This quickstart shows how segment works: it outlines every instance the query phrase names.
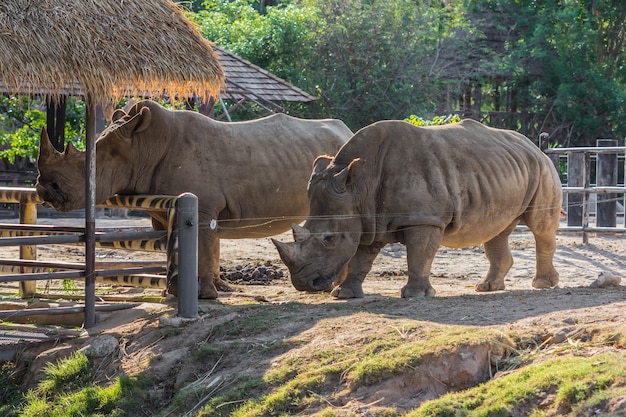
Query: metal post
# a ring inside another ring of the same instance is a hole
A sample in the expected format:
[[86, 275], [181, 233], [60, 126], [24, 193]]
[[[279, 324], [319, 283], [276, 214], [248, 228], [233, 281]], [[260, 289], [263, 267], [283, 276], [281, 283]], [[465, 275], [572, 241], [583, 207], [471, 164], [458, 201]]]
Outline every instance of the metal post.
[[85, 328], [89, 328], [94, 326], [96, 321], [95, 314], [95, 224], [96, 202], [96, 161], [95, 138], [96, 120], [95, 122], [96, 111], [94, 99], [89, 94], [85, 96], [86, 106], [86, 148], [85, 171], [85, 284]]
[[[582, 197], [583, 197], [582, 204], [582, 229], [583, 243], [588, 245], [588, 235], [587, 230], [589, 226], [589, 193], [585, 192]], [[589, 153], [585, 152], [584, 154], [582, 175], [583, 179], [583, 187], [587, 190], [590, 186], [590, 157]]]
[[[28, 198], [22, 198], [19, 205], [20, 215], [20, 224], [37, 224], [37, 205], [33, 202], [27, 202]], [[19, 293], [20, 297], [25, 298], [34, 296], [36, 292], [36, 281], [23, 281], [19, 283]], [[27, 260], [37, 260], [37, 245], [25, 245], [20, 247], [20, 259]], [[21, 272], [25, 272], [23, 266]]]
[[[617, 194], [607, 194], [601, 193], [597, 195], [596, 222], [596, 226], [601, 227], [616, 227], [617, 223]], [[597, 178], [596, 182], [597, 186], [617, 186], [617, 154], [597, 154]], [[617, 146], [617, 140], [611, 139], [599, 139], [595, 142], [597, 147], [610, 147]]]
[[198, 314], [198, 206], [197, 197], [190, 193], [184, 193], [179, 196], [176, 202], [176, 226], [178, 230], [178, 315], [184, 318], [195, 318]]

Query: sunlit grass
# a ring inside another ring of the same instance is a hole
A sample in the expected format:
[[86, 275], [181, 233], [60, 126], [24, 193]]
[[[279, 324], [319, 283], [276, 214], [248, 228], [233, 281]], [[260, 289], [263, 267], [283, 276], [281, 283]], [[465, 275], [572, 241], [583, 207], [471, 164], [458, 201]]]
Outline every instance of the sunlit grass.
[[[588, 357], [570, 355], [551, 359], [538, 363], [529, 365], [512, 373], [489, 381], [476, 387], [459, 392], [447, 394], [435, 400], [428, 401], [405, 417], [448, 416], [511, 416], [514, 410], [518, 413], [526, 408], [528, 415], [536, 417], [551, 415], [587, 415], [582, 410], [588, 410], [594, 405], [610, 397], [624, 395], [626, 391], [626, 356], [625, 352], [611, 351]], [[542, 402], [549, 396], [553, 396], [553, 400], [548, 402], [547, 406], [542, 407]]]

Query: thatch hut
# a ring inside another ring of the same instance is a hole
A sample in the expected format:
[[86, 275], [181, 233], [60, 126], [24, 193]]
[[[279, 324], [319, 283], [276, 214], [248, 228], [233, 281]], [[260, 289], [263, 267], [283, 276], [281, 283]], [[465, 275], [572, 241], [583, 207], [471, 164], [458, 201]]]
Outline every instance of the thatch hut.
[[5, 91], [22, 94], [81, 95], [85, 93], [98, 103], [128, 95], [147, 95], [160, 96], [164, 91], [189, 96], [193, 94], [207, 100], [218, 93], [223, 84], [224, 75], [211, 44], [200, 35], [191, 22], [184, 18], [179, 7], [170, 0], [140, 0], [124, 2], [117, 0], [3, 0], [0, 4], [0, 79]]
[[190, 96], [194, 94], [204, 101], [217, 94], [223, 85], [224, 75], [211, 44], [203, 38], [183, 15], [181, 9], [170, 0], [1, 0], [0, 5], [0, 81], [5, 91], [21, 94], [44, 94], [56, 100], [66, 94], [84, 95], [87, 106], [86, 126], [87, 178], [85, 225], [85, 273], [86, 277], [85, 302], [85, 324], [88, 328], [96, 322], [93, 313], [95, 277], [95, 112], [96, 104], [127, 95], [160, 95], [164, 93]]

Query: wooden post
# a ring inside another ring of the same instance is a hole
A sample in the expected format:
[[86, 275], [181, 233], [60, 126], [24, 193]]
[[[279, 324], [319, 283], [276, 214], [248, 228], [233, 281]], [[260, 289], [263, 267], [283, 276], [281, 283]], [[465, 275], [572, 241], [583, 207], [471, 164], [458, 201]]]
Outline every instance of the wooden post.
[[[567, 187], [584, 187], [584, 153], [569, 153], [567, 157]], [[583, 194], [573, 193], [569, 193], [567, 199], [567, 226], [582, 226], [582, 210]]]
[[[20, 213], [20, 224], [37, 224], [37, 205], [33, 202], [28, 202], [23, 198], [19, 205]], [[36, 293], [36, 281], [20, 281], [19, 286], [19, 294], [21, 298], [33, 297]], [[29, 260], [37, 260], [37, 245], [25, 245], [20, 247], [20, 259]], [[22, 266], [20, 272], [22, 273], [26, 272]]]
[[86, 108], [86, 151], [85, 174], [85, 274], [85, 328], [89, 328], [94, 326], [96, 321], [95, 314], [95, 218], [96, 209], [95, 205], [96, 195], [96, 162], [95, 141], [96, 119], [96, 108], [94, 97], [88, 94], [85, 96]]
[[[609, 194], [597, 193], [596, 224], [599, 227], [616, 227], [617, 223], [617, 195], [613, 193]], [[617, 154], [598, 154], [597, 161], [597, 178], [596, 182], [597, 186], [617, 186], [617, 171], [618, 167], [617, 160]], [[617, 146], [618, 141], [611, 139], [597, 139], [596, 147], [610, 147]]]

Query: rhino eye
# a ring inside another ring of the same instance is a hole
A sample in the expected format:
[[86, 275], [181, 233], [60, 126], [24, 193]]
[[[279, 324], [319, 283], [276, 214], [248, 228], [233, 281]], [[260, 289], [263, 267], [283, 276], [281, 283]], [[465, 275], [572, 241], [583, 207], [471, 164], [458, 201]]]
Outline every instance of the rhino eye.
[[323, 237], [323, 241], [324, 245], [331, 245], [335, 243], [336, 239], [336, 235], [327, 235]]

